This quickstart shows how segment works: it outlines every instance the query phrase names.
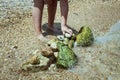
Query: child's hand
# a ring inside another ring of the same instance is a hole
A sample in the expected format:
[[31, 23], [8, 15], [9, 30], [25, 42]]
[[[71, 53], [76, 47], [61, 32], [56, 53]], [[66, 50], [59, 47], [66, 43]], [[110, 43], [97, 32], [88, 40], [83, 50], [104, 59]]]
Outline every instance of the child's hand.
[[63, 33], [64, 36], [65, 33], [69, 33], [71, 36], [72, 34], [73, 33], [71, 29], [70, 29], [66, 26], [61, 26], [61, 29]]

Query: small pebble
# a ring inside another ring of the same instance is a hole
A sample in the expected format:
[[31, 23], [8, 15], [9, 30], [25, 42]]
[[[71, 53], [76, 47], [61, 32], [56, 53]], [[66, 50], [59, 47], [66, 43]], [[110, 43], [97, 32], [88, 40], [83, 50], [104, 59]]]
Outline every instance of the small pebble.
[[56, 69], [56, 65], [55, 64], [51, 64], [49, 68], [47, 69], [51, 71], [57, 70]]
[[8, 61], [8, 59], [4, 59], [4, 61]]
[[12, 46], [11, 49], [17, 49], [19, 47], [17, 46]]
[[54, 55], [57, 59], [58, 56], [58, 52], [54, 52]]
[[58, 35], [57, 38], [62, 41], [64, 40], [64, 36], [62, 35]]
[[65, 33], [65, 37], [70, 38], [71, 36], [69, 33]]

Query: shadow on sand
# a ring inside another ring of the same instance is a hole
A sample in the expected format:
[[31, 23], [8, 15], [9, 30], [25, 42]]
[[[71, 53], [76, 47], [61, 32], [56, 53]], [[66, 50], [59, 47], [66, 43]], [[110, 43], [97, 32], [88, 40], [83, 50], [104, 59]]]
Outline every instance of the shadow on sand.
[[[57, 32], [52, 32], [51, 30], [47, 30], [47, 27], [48, 23], [46, 23], [42, 25], [42, 30], [44, 31], [43, 34], [45, 36], [52, 35], [57, 36], [58, 35], [62, 35], [61, 26], [61, 24], [59, 23], [54, 23], [54, 27], [56, 31]], [[74, 29], [69, 26], [67, 27], [70, 28], [73, 32], [73, 33], [77, 34], [78, 32]]]

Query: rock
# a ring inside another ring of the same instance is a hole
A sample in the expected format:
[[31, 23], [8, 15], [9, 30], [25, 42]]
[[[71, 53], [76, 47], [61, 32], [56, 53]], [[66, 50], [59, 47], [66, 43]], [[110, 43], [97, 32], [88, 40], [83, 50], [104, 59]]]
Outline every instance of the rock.
[[49, 58], [47, 58], [43, 56], [39, 56], [40, 60], [40, 66], [47, 66], [49, 61]]
[[49, 41], [48, 42], [48, 46], [52, 47], [51, 48], [54, 52], [58, 50], [57, 45], [58, 40], [54, 39], [53, 39]]
[[37, 49], [38, 50], [36, 50], [32, 53], [33, 55], [40, 54], [41, 54], [41, 51]]
[[57, 49], [57, 42], [53, 42], [50, 47], [51, 47], [53, 51], [56, 51]]
[[73, 66], [75, 66], [73, 65], [77, 62], [77, 58], [75, 54], [72, 50], [73, 49], [71, 49], [67, 46], [62, 43], [58, 43], [58, 47], [59, 51], [57, 60], [57, 64], [56, 62], [58, 69], [59, 67], [66, 68], [71, 68]]
[[58, 52], [54, 52], [54, 55], [57, 59], [58, 56]]
[[29, 65], [27, 64], [35, 65], [40, 64], [40, 61], [38, 56], [36, 55], [35, 55], [29, 59], [25, 62], [24, 61], [23, 65]]
[[48, 46], [51, 46], [52, 43], [58, 41], [55, 39], [53, 39], [47, 42]]
[[70, 33], [66, 33], [64, 34], [66, 38], [69, 38], [73, 35], [68, 34]]
[[8, 61], [8, 59], [4, 59], [4, 61]]
[[58, 40], [63, 41], [64, 40], [64, 36], [63, 35], [59, 35], [57, 36]]
[[73, 33], [71, 37], [71, 40], [74, 40], [75, 42], [76, 38], [76, 34]]
[[83, 26], [79, 31], [79, 32], [76, 36], [76, 41], [75, 41], [77, 45], [83, 46], [87, 46], [91, 45], [94, 39], [92, 31], [89, 27], [90, 26]]
[[55, 71], [57, 67], [56, 66], [55, 64], [51, 64], [49, 68], [48, 69], [48, 70], [53, 71]]
[[49, 58], [43, 56], [39, 50], [36, 50], [33, 54], [35, 55], [31, 58], [25, 61], [22, 65], [22, 69], [25, 70], [35, 71], [44, 70], [48, 69], [49, 65], [49, 60], [50, 62]]
[[14, 50], [18, 48], [18, 46], [12, 46], [11, 49]]
[[68, 43], [68, 47], [72, 49], [74, 46], [74, 40], [70, 40]]
[[41, 48], [41, 52], [43, 56], [48, 57], [55, 55], [52, 53], [54, 53], [52, 49], [48, 46], [44, 45], [46, 46], [42, 46]]
[[66, 45], [68, 45], [69, 39], [68, 38], [64, 38], [63, 44], [64, 43]]

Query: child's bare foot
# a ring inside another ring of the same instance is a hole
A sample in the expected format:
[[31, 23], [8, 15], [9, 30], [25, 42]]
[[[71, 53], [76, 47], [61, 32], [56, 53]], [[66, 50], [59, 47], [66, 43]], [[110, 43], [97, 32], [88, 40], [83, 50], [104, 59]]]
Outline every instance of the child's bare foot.
[[40, 41], [45, 42], [49, 41], [46, 39], [48, 38], [46, 38], [41, 34], [40, 33], [37, 37]]

